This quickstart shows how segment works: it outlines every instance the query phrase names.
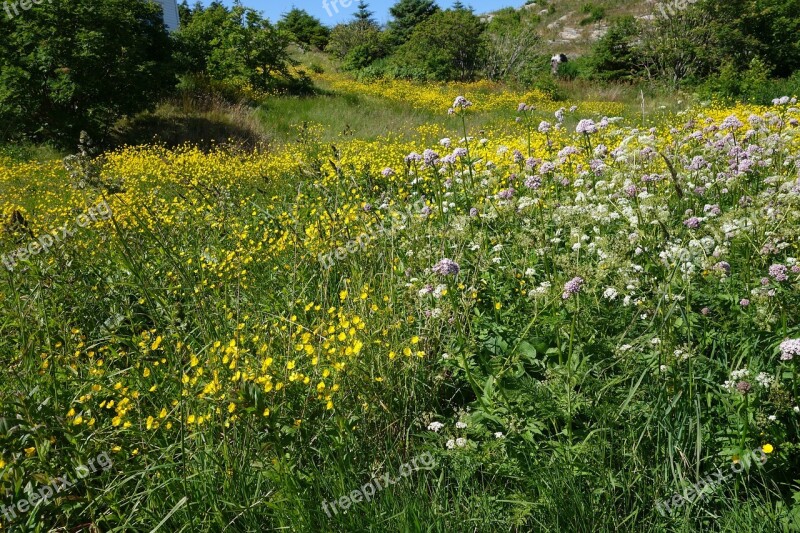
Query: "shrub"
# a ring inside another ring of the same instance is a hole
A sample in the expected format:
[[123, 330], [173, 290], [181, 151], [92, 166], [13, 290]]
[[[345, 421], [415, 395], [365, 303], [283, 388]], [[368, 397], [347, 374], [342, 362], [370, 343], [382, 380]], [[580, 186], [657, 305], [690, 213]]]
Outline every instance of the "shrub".
[[605, 8], [601, 6], [598, 6], [590, 3], [586, 3], [582, 8], [582, 13], [590, 15], [579, 22], [581, 26], [587, 25], [598, 21], [604, 18], [605, 14]]
[[287, 32], [291, 35], [293, 40], [298, 43], [312, 46], [320, 50], [324, 49], [328, 42], [330, 35], [330, 30], [322, 24], [320, 20], [312, 16], [303, 9], [294, 8], [284, 15], [277, 24], [277, 28]]
[[545, 94], [554, 101], [563, 101], [567, 99], [567, 95], [551, 76], [543, 76], [534, 81], [531, 87], [534, 89], [538, 90]]
[[539, 47], [541, 40], [536, 31], [536, 27], [540, 21], [539, 17], [526, 10], [519, 11], [512, 8], [507, 8], [496, 13], [486, 30], [487, 51], [485, 71], [488, 78], [492, 80], [510, 79], [518, 81], [531, 58]]
[[373, 42], [380, 39], [380, 30], [376, 24], [369, 22], [354, 21], [349, 23], [337, 25], [332, 31], [326, 50], [333, 55], [340, 59], [344, 59], [351, 50], [355, 47]]
[[442, 81], [451, 80], [464, 81], [474, 79], [483, 65], [486, 49], [483, 33], [484, 25], [472, 12], [464, 9], [438, 12], [416, 27], [410, 40], [397, 51], [394, 57], [395, 64], [407, 66], [411, 70], [422, 74], [415, 76], [419, 79]]
[[631, 16], [626, 16], [612, 21], [607, 33], [596, 42], [587, 61], [588, 65], [589, 75], [593, 78], [606, 81], [619, 80], [630, 80], [635, 78], [639, 67], [636, 42], [640, 34], [640, 28], [638, 22]]
[[348, 52], [343, 61], [342, 68], [346, 70], [355, 71], [365, 68], [384, 55], [384, 50], [380, 42], [373, 41], [357, 45]]
[[579, 64], [574, 60], [570, 60], [572, 61], [564, 62], [559, 64], [557, 74], [559, 78], [567, 80], [572, 80], [578, 77], [580, 73], [580, 69]]
[[706, 80], [697, 90], [704, 99], [715, 99], [727, 102], [742, 101], [760, 105], [770, 105], [775, 96], [800, 94], [800, 71], [786, 79], [771, 79], [767, 76], [771, 68], [758, 58], [754, 58], [746, 71], [742, 72], [731, 63], [724, 64], [719, 73]]
[[59, 145], [72, 145], [83, 129], [99, 140], [104, 138], [114, 121], [123, 115], [135, 113], [151, 106], [176, 84], [171, 58], [172, 45], [163, 25], [159, 9], [150, 3], [119, 0], [53, 0], [25, 12], [23, 16], [13, 19], [0, 16], [0, 124], [0, 137], [17, 140], [52, 141]]
[[290, 34], [274, 27], [256, 11], [238, 5], [229, 9], [217, 3], [208, 8], [197, 7], [188, 24], [180, 30], [177, 37], [181, 45], [182, 69], [187, 73], [207, 75], [216, 81], [229, 80], [241, 85], [246, 84], [260, 91], [305, 93], [309, 91], [310, 83], [303, 75], [296, 76], [289, 70], [294, 63], [287, 50], [292, 38]]

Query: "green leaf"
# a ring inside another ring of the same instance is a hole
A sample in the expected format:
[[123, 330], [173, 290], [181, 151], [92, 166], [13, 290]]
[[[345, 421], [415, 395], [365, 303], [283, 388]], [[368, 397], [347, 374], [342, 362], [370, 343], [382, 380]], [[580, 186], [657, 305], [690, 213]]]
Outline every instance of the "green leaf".
[[526, 341], [522, 341], [519, 345], [517, 350], [519, 354], [520, 354], [528, 359], [532, 362], [536, 360], [537, 353], [537, 349], [533, 345]]

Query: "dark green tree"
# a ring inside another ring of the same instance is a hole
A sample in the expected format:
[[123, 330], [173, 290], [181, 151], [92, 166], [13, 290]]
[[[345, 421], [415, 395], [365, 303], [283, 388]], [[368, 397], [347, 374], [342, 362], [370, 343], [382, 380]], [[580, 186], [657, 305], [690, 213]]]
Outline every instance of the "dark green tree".
[[361, 0], [357, 6], [358, 10], [355, 14], [354, 17], [356, 21], [364, 23], [368, 23], [372, 25], [377, 25], [377, 24], [373, 17], [374, 13], [369, 10], [369, 4], [365, 0]]
[[221, 41], [226, 23], [231, 16], [231, 10], [219, 2], [212, 2], [206, 9], [199, 3], [195, 4], [181, 21], [181, 26], [176, 36], [177, 44], [177, 61], [183, 73], [206, 73], [208, 69], [208, 60], [215, 46]]
[[596, 42], [589, 57], [588, 62], [592, 78], [609, 81], [614, 80], [631, 80], [637, 77], [641, 68], [639, 58], [640, 53], [637, 49], [637, 42], [640, 35], [641, 29], [634, 16], [625, 16], [612, 21], [607, 33]]
[[484, 36], [485, 26], [477, 16], [467, 10], [446, 10], [434, 14], [415, 28], [408, 42], [399, 48], [393, 57], [393, 62], [399, 73], [407, 72], [409, 76], [439, 81], [454, 80], [465, 81], [475, 79], [485, 63], [486, 47]]
[[414, 29], [420, 24], [439, 11], [439, 8], [433, 0], [400, 0], [390, 8], [390, 13], [393, 18], [388, 25], [392, 43], [398, 46], [408, 41]]
[[355, 20], [348, 23], [335, 26], [331, 32], [329, 43], [325, 50], [340, 59], [345, 58], [350, 51], [358, 47], [368, 47], [372, 44], [380, 41], [382, 37], [380, 29], [375, 22]]
[[289, 35], [274, 28], [269, 21], [263, 18], [257, 11], [237, 5], [231, 9], [229, 17], [223, 23], [220, 37], [214, 44], [208, 59], [208, 72], [214, 80], [232, 79], [244, 81], [256, 88], [267, 90], [277, 88], [292, 79], [289, 69], [293, 62], [287, 50], [290, 40]]
[[193, 12], [190, 22], [179, 31], [177, 37], [181, 50], [183, 71], [188, 74], [205, 75], [214, 81], [233, 82], [237, 85], [248, 85], [261, 90], [289, 89], [296, 85], [300, 88], [304, 82], [293, 77], [290, 68], [294, 63], [288, 52], [288, 47], [291, 42], [290, 34], [276, 28], [256, 11], [239, 5], [229, 8], [219, 3], [214, 3], [208, 7]]
[[749, 68], [753, 58], [757, 57], [766, 64], [769, 74], [785, 77], [800, 69], [800, 0], [705, 0], [696, 6], [713, 21], [711, 26], [722, 52], [721, 63], [731, 63], [741, 71]]
[[769, 76], [788, 76], [800, 68], [800, 0], [703, 0], [693, 3], [688, 0], [679, 0], [675, 3], [658, 4], [658, 17], [653, 24], [643, 25], [639, 48], [645, 71], [650, 77], [666, 81], [672, 85], [693, 84], [720, 74], [730, 78], [730, 73], [749, 71], [757, 78], [754, 69], [763, 67]]
[[[189, 23], [193, 12], [193, 8], [189, 6], [187, 0], [183, 0], [178, 6], [179, 21], [181, 26], [183, 26]], [[202, 5], [195, 4], [195, 10], [199, 7], [202, 8]]]
[[321, 50], [327, 45], [330, 34], [330, 30], [318, 19], [312, 16], [307, 11], [300, 9], [294, 8], [283, 15], [282, 19], [277, 24], [277, 28], [287, 32], [292, 35], [293, 40], [298, 43], [315, 47]]
[[[700, 9], [695, 5], [676, 12], [674, 16], [660, 17], [652, 24], [642, 26], [641, 44], [637, 46], [645, 75], [651, 79], [662, 81], [675, 88], [681, 85], [696, 83], [709, 75], [720, 62], [723, 52], [723, 46], [717, 41], [714, 25], [714, 16]], [[731, 35], [731, 40], [739, 37]]]
[[494, 80], [513, 79], [519, 82], [525, 68], [530, 68], [531, 59], [536, 56], [541, 40], [537, 31], [537, 26], [540, 21], [539, 17], [528, 10], [519, 10], [512, 8], [506, 8], [497, 12], [487, 27], [486, 33], [487, 53], [485, 70], [487, 78]]
[[386, 36], [378, 24], [372, 17], [373, 13], [368, 10], [368, 4], [363, 0], [358, 5], [358, 11], [355, 15], [353, 20], [348, 23], [335, 26], [331, 32], [329, 43], [326, 50], [344, 61], [342, 65], [346, 70], [359, 70], [384, 57], [387, 52]]
[[172, 44], [163, 24], [160, 8], [154, 3], [125, 0], [51, 0], [12, 18], [0, 15], [0, 137], [50, 141], [65, 146], [73, 146], [81, 130], [86, 130], [95, 140], [102, 140], [114, 122], [121, 116], [135, 113], [154, 105], [160, 97], [175, 86], [176, 78], [171, 62]]

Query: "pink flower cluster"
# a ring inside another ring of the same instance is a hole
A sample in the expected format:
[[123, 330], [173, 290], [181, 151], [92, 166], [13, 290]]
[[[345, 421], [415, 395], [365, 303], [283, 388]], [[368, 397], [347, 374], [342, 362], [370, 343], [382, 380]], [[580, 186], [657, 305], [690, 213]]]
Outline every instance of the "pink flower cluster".
[[780, 344], [781, 355], [780, 360], [783, 361], [788, 361], [792, 360], [796, 356], [800, 356], [800, 339], [788, 339]]

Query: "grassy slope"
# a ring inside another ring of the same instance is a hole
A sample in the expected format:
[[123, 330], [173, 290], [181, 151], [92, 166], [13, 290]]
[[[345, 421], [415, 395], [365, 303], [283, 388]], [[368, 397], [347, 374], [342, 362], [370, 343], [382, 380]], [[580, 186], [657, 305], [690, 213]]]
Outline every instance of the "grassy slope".
[[[483, 246], [465, 282], [489, 292], [473, 315], [459, 317], [477, 329], [498, 327], [503, 335], [517, 335], [541, 312], [526, 300], [518, 278], [494, 267], [488, 249], [501, 242], [507, 247], [503, 255], [522, 274], [528, 262], [539, 270], [553, 268], [534, 254], [535, 242], [550, 242], [561, 228], [546, 220], [526, 228], [513, 211], [478, 221], [456, 240], [453, 219], [438, 220], [352, 258], [326, 274], [303, 251], [304, 237], [270, 258], [256, 254], [253, 241], [267, 226], [271, 236], [290, 235], [288, 218], [265, 222], [250, 199], [280, 214], [298, 209], [302, 221], [312, 227], [321, 217], [310, 208], [371, 199], [378, 195], [362, 174], [338, 182], [294, 169], [267, 182], [253, 169], [242, 178], [237, 168], [218, 169], [216, 159], [198, 156], [176, 161], [156, 152], [148, 167], [120, 162], [118, 170], [142, 187], [124, 198], [140, 203], [116, 238], [113, 230], [88, 232], [84, 243], [58, 250], [53, 263], [3, 286], [3, 355], [9, 363], [0, 392], [4, 412], [22, 413], [24, 420], [5, 442], [14, 451], [35, 444], [50, 463], [42, 467], [33, 456], [17, 474], [24, 483], [40, 472], [62, 473], [71, 461], [123, 444], [113, 475], [87, 481], [84, 488], [26, 516], [31, 523], [148, 531], [164, 519], [163, 531], [257, 531], [283, 528], [296, 531], [682, 531], [775, 532], [778, 499], [759, 473], [721, 488], [723, 494], [664, 519], [652, 505], [676, 489], [675, 481], [720, 463], [716, 454], [731, 435], [727, 423], [713, 424], [729, 412], [706, 412], [724, 374], [749, 352], [758, 362], [772, 358], [761, 338], [736, 333], [742, 327], [758, 329], [760, 317], [739, 318], [724, 331], [717, 316], [702, 323], [702, 365], [689, 380], [663, 385], [648, 353], [636, 358], [613, 354], [606, 333], [592, 329], [601, 322], [611, 329], [614, 316], [607, 303], [590, 300], [577, 330], [589, 340], [572, 376], [563, 367], [544, 370], [519, 360], [520, 353], [497, 353], [489, 340], [479, 347], [465, 334], [463, 348], [482, 350], [480, 371], [494, 370], [512, 380], [509, 369], [492, 367], [507, 356], [521, 382], [497, 383], [503, 394], [518, 393], [511, 407], [538, 405], [537, 411], [513, 413], [513, 426], [547, 420], [532, 442], [507, 429], [511, 445], [484, 439], [481, 450], [450, 454], [425, 425], [436, 416], [454, 420], [477, 397], [456, 366], [441, 367], [437, 361], [402, 366], [388, 361], [384, 348], [370, 348], [337, 412], [315, 411], [312, 393], [280, 407], [310, 413], [307, 427], [263, 423], [251, 397], [243, 423], [225, 426], [221, 416], [202, 429], [161, 434], [138, 425], [121, 434], [102, 422], [97, 430], [74, 428], [64, 413], [82, 392], [70, 364], [85, 372], [87, 351], [109, 343], [132, 354], [106, 354], [107, 378], [81, 372], [81, 381], [103, 383], [105, 395], [117, 397], [112, 383], [118, 380], [143, 393], [154, 383], [143, 378], [140, 363], [154, 361], [150, 339], [133, 335], [150, 327], [192, 342], [202, 356], [214, 340], [236, 338], [240, 321], [270, 328], [249, 332], [270, 336], [271, 350], [294, 354], [294, 345], [275, 324], [276, 315], [289, 324], [307, 300], [367, 316], [368, 308], [353, 294], [343, 303], [339, 290], [371, 284], [368, 303], [391, 302], [373, 319], [374, 341], [405, 342], [425, 316], [406, 278], [391, 268], [388, 258], [404, 257], [417, 276], [443, 253], [468, 253], [468, 243], [479, 239]], [[328, 160], [326, 143], [378, 138], [388, 132], [414, 140], [417, 126], [444, 119], [373, 97], [334, 94], [302, 99], [272, 99], [246, 120], [279, 145], [297, 145], [297, 126], [305, 122], [324, 125], [317, 140], [299, 146], [309, 160]], [[373, 474], [396, 473], [400, 464], [429, 449], [437, 450], [437, 469], [417, 473], [368, 502], [328, 520], [320, 505], [363, 485]], [[141, 400], [142, 413], [170, 407], [170, 419], [183, 416], [168, 400], [181, 397], [178, 376], [189, 368], [188, 355], [170, 352], [162, 390]], [[227, 271], [198, 274], [195, 267], [208, 250], [257, 255], [245, 283]], [[491, 211], [486, 201], [514, 169], [510, 165], [463, 200]], [[425, 327], [422, 341], [438, 356], [453, 333], [445, 323]], [[650, 318], [664, 339], [680, 339], [683, 331], [671, 315], [684, 311], [678, 307]], [[544, 317], [542, 330], [564, 341], [570, 316], [555, 309]], [[512, 124], [513, 110], [471, 118], [471, 134], [490, 123]], [[668, 230], [680, 235], [683, 204], [665, 189], [659, 190], [675, 219]], [[41, 352], [64, 340], [70, 348], [52, 359], [62, 364], [41, 370]], [[577, 401], [576, 442], [566, 438], [564, 412], [569, 401]], [[697, 297], [724, 307], [729, 296], [710, 284]], [[568, 269], [583, 266], [566, 251], [555, 269], [559, 287]], [[115, 312], [125, 316], [124, 325], [111, 340], [101, 324]], [[299, 182], [312, 182], [332, 189], [316, 188], [299, 203], [289, 191]], [[631, 125], [639, 114], [634, 92], [621, 92]], [[488, 393], [482, 415], [506, 417], [491, 406], [510, 407]], [[646, 122], [674, 121], [648, 100]], [[641, 231], [655, 246], [662, 241], [659, 228], [650, 224]], [[490, 423], [483, 419], [470, 436], [480, 440]], [[614, 327], [623, 330], [632, 316], [621, 312]], [[591, 235], [595, 221], [571, 221]], [[61, 190], [42, 179], [34, 192]], [[443, 304], [456, 313], [465, 306], [466, 299]], [[792, 464], [784, 458], [774, 460], [773, 473]], [[642, 169], [622, 167], [627, 176], [640, 176]], [[492, 306], [500, 298], [506, 303], [501, 313]], [[573, 87], [588, 97], [596, 89]], [[78, 209], [82, 201], [74, 197], [68, 206]], [[20, 396], [41, 385], [39, 395]], [[497, 145], [486, 157], [497, 158]], [[199, 184], [184, 180], [199, 175]], [[647, 269], [660, 269], [657, 259]], [[491, 388], [485, 380], [476, 389]]]
[[[186, 142], [206, 148], [226, 142], [250, 148], [257, 146], [295, 142], [303, 130], [313, 126], [325, 142], [336, 142], [348, 138], [371, 140], [391, 134], [407, 139], [417, 137], [420, 128], [435, 121], [445, 110], [414, 109], [406, 103], [361, 94], [356, 91], [345, 92], [331, 88], [324, 79], [312, 74], [315, 68], [344, 77], [338, 63], [327, 54], [295, 48], [293, 54], [302, 70], [311, 73], [320, 92], [317, 96], [299, 97], [271, 97], [255, 108], [247, 105], [232, 105], [215, 96], [181, 95], [160, 104], [155, 110], [119, 122], [114, 130], [114, 143], [121, 145], [156, 143], [174, 147]], [[633, 120], [658, 121], [664, 112], [673, 113], [687, 108], [692, 99], [689, 95], [678, 95], [647, 85], [637, 86], [622, 84], [598, 84], [580, 80], [570, 81], [556, 80], [559, 90], [566, 98], [565, 106], [584, 101], [616, 102], [624, 105], [623, 116]], [[513, 109], [480, 113], [472, 118], [476, 127], [483, 128], [506, 124], [514, 118]], [[426, 85], [420, 84], [420, 89], [425, 91]]]

